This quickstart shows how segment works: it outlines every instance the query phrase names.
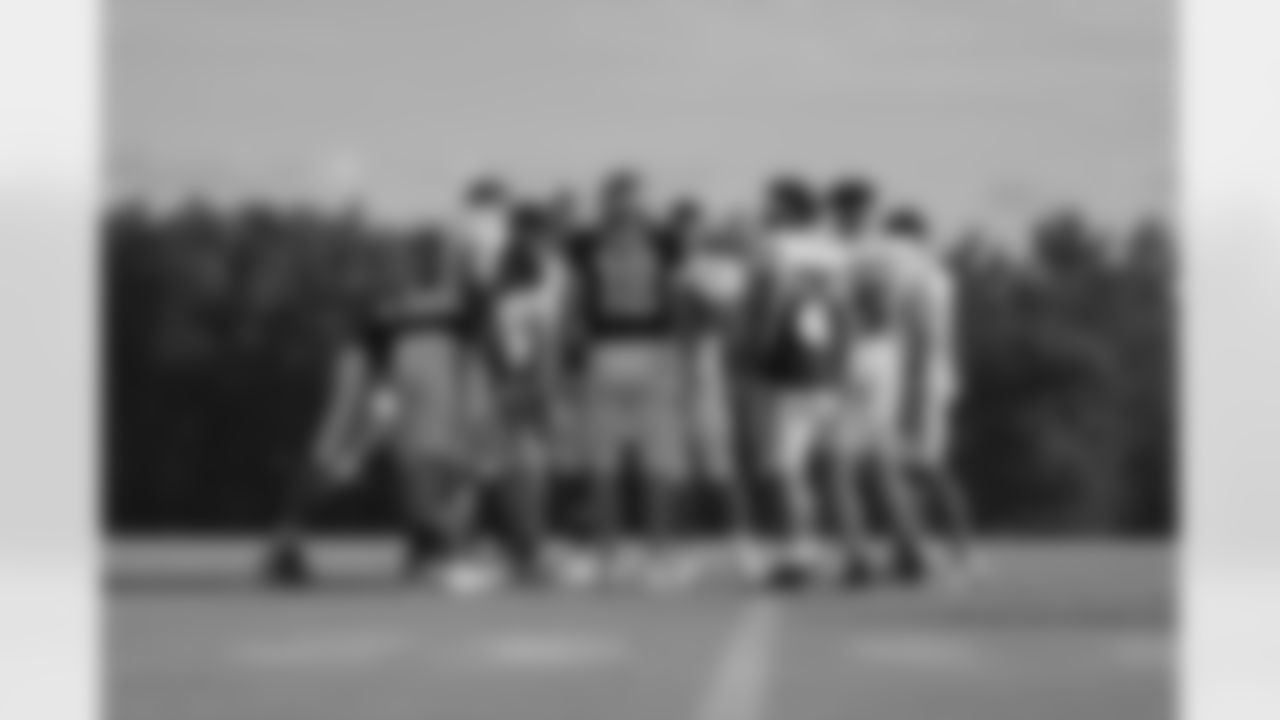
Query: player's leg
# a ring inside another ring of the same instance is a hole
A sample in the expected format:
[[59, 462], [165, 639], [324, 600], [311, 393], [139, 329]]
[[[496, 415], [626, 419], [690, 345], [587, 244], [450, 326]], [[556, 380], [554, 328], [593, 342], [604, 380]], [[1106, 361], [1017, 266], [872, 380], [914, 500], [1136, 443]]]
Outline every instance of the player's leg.
[[[411, 388], [412, 402], [408, 404], [397, 427], [396, 448], [399, 469], [406, 488], [406, 572], [409, 578], [444, 566], [446, 582], [455, 575], [472, 572], [464, 566], [475, 539], [479, 505], [486, 475], [491, 474], [495, 459], [492, 453], [492, 399], [473, 354], [462, 339], [443, 334], [426, 334], [409, 339], [400, 360], [404, 384]], [[461, 583], [474, 584], [468, 578]]]
[[269, 540], [264, 570], [269, 580], [284, 584], [302, 584], [310, 579], [311, 573], [306, 551], [306, 536], [311, 521], [325, 499], [336, 491], [354, 484], [358, 481], [367, 458], [377, 440], [379, 419], [373, 402], [375, 389], [366, 358], [354, 347], [342, 349], [337, 357], [329, 385], [329, 399], [313, 446], [303, 466], [286, 478], [280, 516]]
[[924, 408], [911, 440], [910, 471], [917, 483], [936, 508], [940, 533], [945, 539], [953, 556], [958, 560], [966, 559], [971, 548], [973, 532], [970, 506], [967, 495], [960, 481], [952, 471], [948, 461], [950, 441], [951, 399], [947, 394], [935, 393]]
[[590, 414], [587, 402], [588, 395], [581, 377], [566, 378], [557, 388], [553, 398], [555, 413], [552, 443], [553, 461], [545, 491], [546, 518], [549, 535], [557, 539], [552, 556], [558, 573], [567, 584], [577, 584], [582, 577], [574, 572], [582, 567], [577, 561], [586, 556], [592, 540], [592, 500], [595, 487], [592, 481], [592, 459], [588, 451], [591, 445]]
[[877, 471], [874, 456], [884, 412], [881, 395], [894, 380], [877, 376], [877, 364], [866, 356], [869, 348], [874, 353], [874, 341], [868, 343], [864, 337], [850, 348], [847, 382], [842, 395], [842, 410], [833, 442], [835, 461], [833, 490], [840, 541], [841, 577], [846, 584], [859, 585], [873, 579], [875, 564], [872, 560], [872, 536], [867, 508], [873, 476]]
[[630, 392], [597, 366], [592, 368], [585, 399], [586, 413], [585, 453], [589, 478], [590, 551], [595, 560], [589, 565], [588, 575], [597, 576], [617, 560], [621, 530], [621, 494], [630, 452], [632, 413]]
[[648, 569], [652, 581], [663, 588], [682, 585], [692, 578], [692, 562], [681, 542], [688, 537], [687, 495], [694, 470], [696, 418], [687, 411], [692, 383], [679, 365], [685, 358], [665, 353], [656, 357], [646, 402], [643, 433], [639, 439], [637, 457], [646, 498], [645, 535], [651, 563]]
[[898, 580], [913, 581], [921, 579], [928, 570], [927, 529], [924, 519], [922, 497], [908, 473], [908, 465], [892, 442], [885, 442], [871, 454], [872, 474], [887, 511], [889, 530], [889, 572]]
[[728, 518], [728, 525], [738, 570], [751, 581], [761, 580], [768, 571], [769, 549], [761, 511], [766, 505], [761, 501], [775, 486], [770, 480], [769, 445], [769, 415], [763, 389], [749, 377], [731, 376], [735, 382], [731, 389], [730, 412], [733, 424], [730, 429], [729, 450], [732, 465], [737, 471], [724, 486], [724, 495]]
[[909, 345], [898, 334], [887, 333], [862, 340], [857, 354], [859, 387], [866, 402], [869, 475], [883, 501], [888, 519], [889, 571], [902, 580], [918, 580], [927, 570], [927, 531], [922, 494], [910, 474], [911, 434], [906, 429], [911, 424], [909, 415], [920, 386], [916, 355], [909, 353]]
[[773, 579], [776, 585], [790, 587], [807, 582], [813, 569], [819, 535], [817, 509], [812, 472], [817, 447], [822, 433], [824, 419], [820, 410], [820, 401], [808, 391], [778, 398], [771, 409], [774, 416], [773, 429], [772, 475], [779, 485], [783, 521], [781, 562]]
[[741, 442], [741, 436], [750, 422], [744, 417], [746, 402], [739, 384], [733, 375], [723, 340], [715, 339], [707, 342], [697, 359], [700, 369], [688, 394], [698, 402], [692, 417], [696, 418], [693, 441], [700, 477], [708, 483], [722, 509], [722, 523], [741, 570], [751, 576], [758, 575], [760, 562], [756, 531], [744, 469], [746, 463], [739, 450], [748, 443]]
[[404, 537], [403, 573], [406, 579], [412, 580], [424, 575], [435, 576], [447, 561], [457, 553], [462, 541], [464, 515], [471, 511], [458, 487], [464, 480], [458, 467], [442, 458], [400, 456], [397, 466], [397, 478], [401, 488], [401, 503]]
[[857, 418], [845, 418], [854, 422], [847, 422], [835, 446], [830, 478], [840, 541], [840, 576], [844, 583], [857, 586], [872, 580], [873, 566], [870, 556], [871, 536], [866, 501], [867, 455], [860, 425], [856, 424]]
[[544, 576], [548, 535], [547, 519], [549, 482], [551, 466], [546, 439], [537, 428], [527, 424], [519, 424], [507, 433], [509, 470], [497, 488], [502, 500], [502, 541], [508, 561], [516, 578], [528, 582], [541, 580]]

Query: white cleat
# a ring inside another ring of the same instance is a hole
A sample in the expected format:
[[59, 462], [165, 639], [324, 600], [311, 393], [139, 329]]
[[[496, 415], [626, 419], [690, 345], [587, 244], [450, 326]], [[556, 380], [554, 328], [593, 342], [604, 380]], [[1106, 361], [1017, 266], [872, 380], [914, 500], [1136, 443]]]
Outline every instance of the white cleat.
[[649, 555], [640, 548], [632, 546], [624, 546], [604, 559], [601, 569], [601, 573], [604, 581], [614, 585], [625, 584], [644, 578], [651, 562]]
[[701, 566], [695, 563], [692, 558], [671, 558], [651, 564], [646, 580], [647, 587], [652, 591], [663, 594], [681, 592], [693, 586], [701, 576]]
[[580, 553], [564, 553], [555, 563], [555, 576], [559, 585], [566, 588], [576, 590], [586, 589], [597, 586], [602, 580], [603, 575], [601, 566], [596, 558]]
[[496, 590], [501, 583], [501, 579], [493, 568], [475, 561], [455, 560], [445, 565], [440, 571], [439, 582], [444, 591], [451, 596], [459, 598], [471, 598], [489, 594]]
[[832, 557], [826, 545], [816, 538], [806, 538], [795, 541], [787, 550], [787, 559], [797, 566], [819, 574], [829, 569], [832, 564]]

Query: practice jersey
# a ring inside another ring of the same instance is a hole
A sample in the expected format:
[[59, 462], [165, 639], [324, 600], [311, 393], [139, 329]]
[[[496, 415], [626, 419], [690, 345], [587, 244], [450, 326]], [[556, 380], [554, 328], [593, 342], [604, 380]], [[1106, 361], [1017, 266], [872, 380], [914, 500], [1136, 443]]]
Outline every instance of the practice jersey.
[[499, 273], [513, 242], [513, 228], [508, 214], [497, 210], [487, 210], [464, 214], [455, 221], [452, 233], [459, 249], [465, 256], [469, 271], [478, 282], [486, 285]]
[[830, 384], [840, 382], [844, 374], [856, 322], [850, 292], [848, 248], [835, 236], [816, 230], [802, 230], [775, 238], [762, 256], [756, 272], [750, 318], [753, 327], [749, 361], [755, 371], [768, 381], [792, 385]]
[[356, 334], [358, 346], [367, 364], [372, 377], [385, 377], [390, 371], [393, 352], [399, 329], [393, 319], [386, 312], [369, 312], [359, 320]]
[[859, 287], [867, 289], [875, 287], [878, 295], [887, 302], [887, 319], [895, 332], [899, 332], [908, 340], [914, 362], [927, 366], [931, 392], [953, 392], [955, 388], [954, 287], [950, 274], [940, 258], [929, 249], [899, 240], [883, 238], [869, 238], [853, 246], [853, 274], [856, 295]]
[[581, 331], [591, 340], [664, 336], [679, 330], [682, 319], [682, 301], [679, 285], [679, 274], [682, 255], [680, 244], [671, 236], [640, 223], [601, 228], [578, 239], [571, 250], [577, 281]]
[[382, 300], [376, 311], [378, 321], [393, 338], [411, 331], [447, 333], [461, 338], [473, 335], [480, 325], [482, 308], [481, 295], [472, 267], [471, 260], [460, 243], [460, 237], [445, 234], [432, 241], [437, 243], [427, 274], [416, 277], [410, 286], [403, 288], [393, 296]]
[[683, 280], [690, 303], [691, 324], [694, 332], [703, 337], [720, 336], [734, 332], [742, 319], [744, 304], [750, 287], [752, 270], [749, 259], [742, 248], [724, 244], [708, 244], [692, 250], [685, 259]]
[[496, 361], [500, 368], [511, 371], [522, 370], [554, 360], [560, 349], [562, 325], [568, 312], [569, 282], [567, 270], [557, 255], [526, 246], [521, 254], [510, 259], [497, 284], [492, 288], [489, 303]]

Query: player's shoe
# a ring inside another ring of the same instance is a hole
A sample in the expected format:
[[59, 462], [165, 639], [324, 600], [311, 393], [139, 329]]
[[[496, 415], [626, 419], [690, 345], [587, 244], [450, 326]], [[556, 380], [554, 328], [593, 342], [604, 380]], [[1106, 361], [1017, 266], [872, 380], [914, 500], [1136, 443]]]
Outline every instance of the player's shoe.
[[890, 553], [886, 571], [888, 577], [895, 582], [908, 585], [919, 585], [929, 580], [933, 574], [930, 559], [925, 551], [907, 551], [899, 548]]
[[813, 585], [822, 577], [828, 565], [829, 558], [824, 545], [817, 538], [805, 537], [793, 541], [783, 548], [781, 555], [768, 577], [767, 583], [771, 588], [781, 591], [790, 591], [799, 590]]
[[515, 560], [508, 562], [506, 566], [508, 578], [513, 585], [530, 589], [544, 587], [553, 583], [554, 578], [552, 570], [546, 557], [540, 554], [535, 554], [528, 557]]
[[638, 580], [643, 580], [652, 561], [651, 557], [641, 548], [634, 545], [622, 545], [613, 552], [606, 556], [603, 562], [603, 579], [610, 584], [625, 584]]
[[646, 587], [653, 592], [662, 593], [671, 593], [683, 591], [694, 585], [699, 579], [701, 575], [701, 567], [692, 556], [674, 555], [650, 563], [645, 578]]
[[404, 553], [402, 564], [402, 577], [408, 582], [413, 582], [435, 571], [441, 560], [441, 547], [435, 536], [426, 531], [413, 531], [405, 538]]
[[264, 566], [264, 576], [270, 584], [281, 587], [295, 588], [309, 585], [313, 579], [313, 575], [310, 564], [305, 554], [299, 547], [292, 545], [274, 547], [268, 552]]
[[594, 587], [600, 583], [603, 575], [601, 565], [597, 558], [585, 553], [578, 553], [566, 552], [561, 554], [554, 564], [553, 574], [558, 584], [562, 587], [576, 590]]
[[810, 587], [816, 579], [812, 568], [796, 562], [791, 558], [784, 557], [772, 567], [766, 577], [765, 585], [768, 589], [781, 592], [794, 592]]
[[850, 589], [861, 589], [873, 585], [876, 579], [875, 565], [864, 554], [852, 554], [842, 560], [838, 568], [838, 582], [843, 586]]
[[453, 597], [462, 599], [478, 597], [492, 593], [501, 586], [501, 579], [498, 573], [489, 565], [470, 558], [457, 558], [442, 564], [435, 573], [434, 582], [447, 594]]

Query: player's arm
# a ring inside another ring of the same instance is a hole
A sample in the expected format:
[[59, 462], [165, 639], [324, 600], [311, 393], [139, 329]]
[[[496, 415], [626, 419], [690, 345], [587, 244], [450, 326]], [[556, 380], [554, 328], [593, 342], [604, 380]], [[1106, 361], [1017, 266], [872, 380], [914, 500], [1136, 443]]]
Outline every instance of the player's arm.
[[935, 366], [953, 369], [958, 361], [956, 294], [954, 279], [949, 270], [938, 262], [925, 289], [923, 308], [925, 350], [929, 359]]
[[592, 241], [581, 231], [572, 235], [566, 242], [561, 260], [557, 265], [563, 270], [562, 300], [564, 313], [561, 324], [560, 347], [566, 371], [572, 375], [582, 370], [589, 341], [585, 317], [585, 304], [589, 299], [583, 285], [585, 272], [589, 272], [588, 265], [590, 261], [588, 243]]

